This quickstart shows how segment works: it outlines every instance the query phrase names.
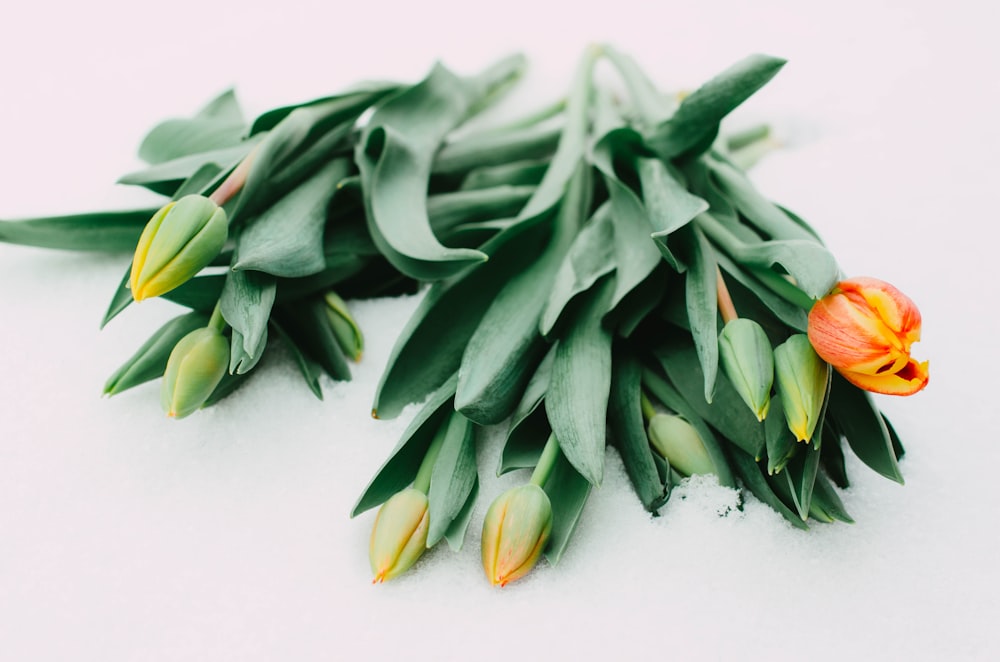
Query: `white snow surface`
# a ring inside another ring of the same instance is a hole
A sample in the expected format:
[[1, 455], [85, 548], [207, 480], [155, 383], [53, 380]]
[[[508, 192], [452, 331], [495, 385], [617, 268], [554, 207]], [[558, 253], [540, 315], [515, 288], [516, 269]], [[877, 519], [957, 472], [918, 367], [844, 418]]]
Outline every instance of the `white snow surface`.
[[417, 297], [357, 302], [352, 307], [366, 335], [367, 352], [350, 383], [323, 382], [324, 401], [310, 395], [287, 355], [273, 355], [243, 389], [217, 406], [177, 423], [161, 415], [157, 383], [102, 400], [103, 380], [177, 308], [157, 300], [132, 307], [101, 331], [97, 324], [129, 258], [0, 246], [0, 660], [733, 660], [1000, 660], [994, 627], [1000, 615], [996, 478], [998, 463], [994, 372], [998, 292], [994, 274], [999, 163], [997, 10], [987, 2], [579, 2], [355, 2], [210, 3], [181, 0], [164, 5], [97, 0], [86, 3], [17, 3], [0, 25], [0, 218], [12, 218], [145, 204], [154, 196], [113, 184], [117, 177], [140, 166], [134, 151], [145, 130], [166, 117], [187, 115], [232, 84], [249, 113], [334, 92], [365, 78], [418, 80], [437, 58], [464, 74], [518, 49], [533, 63], [521, 87], [492, 117], [542, 105], [566, 90], [575, 61], [589, 42], [608, 41], [634, 56], [664, 89], [691, 88], [752, 51], [790, 60], [775, 80], [727, 122], [733, 128], [770, 120], [785, 145], [752, 171], [757, 186], [816, 225], [847, 273], [889, 279], [918, 302], [925, 320], [918, 356], [931, 359], [931, 385], [912, 399], [878, 398], [906, 444], [901, 487], [850, 461], [853, 485], [841, 495], [857, 524], [817, 525], [801, 533], [752, 497], [737, 511], [737, 493], [704, 479], [681, 485], [657, 519], [642, 511], [615, 452], [608, 450], [605, 484], [592, 494], [570, 547], [557, 568], [543, 562], [525, 579], [500, 590], [489, 587], [478, 560], [481, 518], [492, 498], [525, 475], [493, 476], [501, 427], [480, 444], [482, 493], [464, 549], [454, 554], [442, 543], [401, 580], [373, 587], [366, 556], [373, 511], [351, 520], [348, 512], [416, 409], [391, 422], [370, 419], [371, 399], [396, 335], [417, 303]]

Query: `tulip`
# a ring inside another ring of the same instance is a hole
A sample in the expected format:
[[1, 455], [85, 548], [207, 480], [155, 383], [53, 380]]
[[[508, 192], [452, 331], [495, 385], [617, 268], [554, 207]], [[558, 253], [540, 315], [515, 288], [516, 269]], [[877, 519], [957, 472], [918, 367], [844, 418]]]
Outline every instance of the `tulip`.
[[326, 304], [326, 313], [329, 324], [338, 344], [346, 356], [358, 363], [361, 359], [364, 345], [362, 333], [342, 298], [331, 290], [324, 297]]
[[369, 555], [371, 568], [374, 575], [373, 583], [380, 583], [398, 576], [407, 570], [418, 560], [425, 550], [429, 524], [427, 495], [418, 489], [408, 488], [395, 494], [381, 506], [376, 517], [370, 541]]
[[686, 476], [697, 474], [708, 475], [717, 474], [715, 466], [698, 432], [688, 421], [677, 415], [660, 413], [655, 415], [650, 419], [648, 427], [648, 437], [651, 444], [661, 456], [665, 458], [673, 469]]
[[923, 389], [928, 382], [928, 362], [918, 362], [910, 356], [911, 345], [920, 339], [921, 315], [912, 301], [892, 285], [876, 279], [862, 277], [839, 282], [830, 293], [815, 303], [809, 314], [808, 337], [817, 353], [855, 386], [872, 392], [897, 395], [910, 395]]
[[199, 328], [185, 336], [176, 344], [167, 361], [161, 393], [161, 403], [168, 416], [179, 419], [187, 416], [200, 408], [208, 399], [227, 371], [229, 360], [229, 343], [218, 329], [210, 323], [207, 327]]
[[813, 349], [805, 334], [795, 334], [774, 350], [776, 378], [778, 389], [782, 396], [781, 403], [788, 426], [798, 441], [809, 442], [813, 436], [823, 408], [829, 377], [829, 365], [820, 358]]
[[553, 514], [549, 497], [541, 487], [532, 482], [506, 491], [492, 503], [485, 517], [482, 536], [482, 562], [485, 573], [492, 585], [503, 586], [526, 575], [537, 563], [548, 541], [552, 527]]
[[190, 195], [169, 203], [159, 210], [146, 225], [137, 244], [130, 277], [130, 287], [133, 298], [137, 301], [161, 295], [185, 283], [213, 260], [222, 250], [228, 234], [228, 223], [225, 211], [210, 199], [199, 195]]
[[737, 392], [760, 422], [764, 420], [770, 408], [770, 393], [773, 382], [774, 369], [772, 348], [765, 332], [759, 324], [746, 318], [739, 318], [728, 321], [719, 336], [719, 352], [723, 369]]

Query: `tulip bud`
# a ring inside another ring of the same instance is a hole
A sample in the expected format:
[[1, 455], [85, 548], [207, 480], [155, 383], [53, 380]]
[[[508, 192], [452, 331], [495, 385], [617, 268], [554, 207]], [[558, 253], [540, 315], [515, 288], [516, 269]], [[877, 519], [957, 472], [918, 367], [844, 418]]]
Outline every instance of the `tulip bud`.
[[169, 203], [159, 210], [145, 226], [137, 245], [131, 271], [130, 286], [133, 298], [137, 301], [161, 295], [185, 283], [213, 260], [221, 251], [227, 238], [228, 224], [226, 212], [210, 199], [199, 195], [190, 195]]
[[362, 333], [349, 311], [344, 300], [334, 292], [330, 291], [325, 296], [325, 301], [327, 305], [326, 312], [329, 323], [337, 342], [344, 354], [356, 362], [360, 361], [364, 346]]
[[774, 371], [773, 352], [766, 334], [759, 324], [747, 318], [740, 318], [729, 321], [719, 335], [719, 350], [722, 367], [736, 391], [753, 412], [759, 421], [763, 421], [767, 415], [770, 405], [770, 393], [773, 382]]
[[920, 339], [921, 316], [914, 303], [892, 285], [873, 278], [856, 278], [839, 282], [830, 293], [815, 303], [809, 314], [808, 337], [819, 356], [831, 364], [850, 382], [859, 388], [883, 394], [910, 395], [924, 388], [928, 382], [928, 362], [917, 363], [910, 355], [911, 345]]
[[427, 494], [413, 488], [407, 488], [395, 494], [381, 506], [376, 517], [370, 541], [370, 564], [374, 576], [373, 583], [380, 583], [396, 577], [408, 569], [418, 560], [425, 550], [429, 523]]
[[538, 561], [548, 541], [551, 532], [553, 515], [549, 497], [541, 487], [532, 483], [510, 489], [498, 497], [491, 505], [485, 517], [482, 536], [482, 561], [484, 570], [491, 584], [503, 586], [526, 575]]
[[680, 416], [660, 413], [655, 415], [650, 419], [648, 427], [648, 437], [651, 444], [661, 456], [665, 458], [673, 469], [686, 476], [697, 474], [717, 474], [716, 468], [697, 430], [687, 421]]
[[829, 377], [829, 365], [820, 358], [813, 349], [806, 335], [797, 333], [773, 350], [778, 388], [782, 396], [781, 401], [788, 427], [799, 441], [809, 442], [814, 432], [823, 408]]
[[200, 408], [208, 399], [227, 371], [229, 360], [229, 343], [213, 325], [192, 331], [177, 343], [168, 358], [161, 393], [161, 403], [168, 416], [175, 418], [184, 418]]

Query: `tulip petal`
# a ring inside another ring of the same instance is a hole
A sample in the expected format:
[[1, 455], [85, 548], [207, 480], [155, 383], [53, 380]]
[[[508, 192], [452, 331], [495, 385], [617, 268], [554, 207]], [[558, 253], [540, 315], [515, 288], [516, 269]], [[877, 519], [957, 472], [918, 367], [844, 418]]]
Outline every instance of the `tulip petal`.
[[839, 369], [840, 374], [852, 384], [867, 391], [890, 395], [911, 395], [921, 390], [927, 385], [929, 378], [928, 362], [919, 363], [911, 358], [903, 369], [895, 373], [887, 373], [876, 375], [871, 375]]

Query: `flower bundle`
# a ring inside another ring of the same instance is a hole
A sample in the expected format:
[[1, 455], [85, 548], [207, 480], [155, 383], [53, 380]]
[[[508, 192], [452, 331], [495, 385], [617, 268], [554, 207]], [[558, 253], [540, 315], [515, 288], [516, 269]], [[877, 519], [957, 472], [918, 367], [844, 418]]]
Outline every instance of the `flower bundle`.
[[[139, 151], [151, 167], [122, 179], [172, 197], [163, 209], [2, 223], [0, 240], [63, 248], [135, 250], [132, 264], [112, 302], [105, 323], [135, 300], [160, 295], [193, 309], [165, 326], [107, 383], [110, 394], [163, 375], [163, 408], [179, 418], [219, 399], [252, 372], [272, 333], [287, 343], [317, 396], [320, 372], [347, 379], [346, 358], [360, 358], [361, 338], [343, 299], [414, 290], [427, 283], [427, 291], [397, 341], [374, 397], [373, 416], [391, 419], [412, 403], [424, 403], [388, 458], [361, 495], [351, 515], [378, 507], [369, 552], [376, 582], [398, 577], [441, 540], [460, 548], [480, 489], [475, 447], [484, 426], [507, 425], [498, 473], [526, 471], [526, 482], [504, 493], [488, 508], [483, 525], [482, 564], [490, 583], [502, 586], [527, 574], [543, 554], [554, 565], [566, 549], [592, 488], [601, 484], [607, 443], [618, 449], [641, 505], [655, 514], [678, 482], [693, 474], [713, 474], [723, 486], [743, 487], [801, 529], [810, 521], [852, 522], [835, 489], [847, 487], [846, 449], [875, 471], [897, 482], [903, 445], [867, 391], [907, 396], [927, 385], [927, 365], [911, 358], [922, 320], [911, 300], [890, 285], [871, 278], [845, 279], [818, 235], [801, 217], [762, 196], [743, 171], [768, 146], [766, 129], [720, 137], [721, 120], [774, 76], [785, 62], [767, 56], [749, 56], [683, 98], [661, 94], [631, 58], [608, 46], [585, 52], [564, 102], [500, 127], [458, 132], [468, 118], [491, 102], [523, 68], [520, 58], [506, 59], [476, 77], [462, 78], [439, 66], [415, 85], [381, 84], [265, 113], [247, 126], [228, 93], [191, 119], [170, 121], [153, 129]], [[594, 77], [598, 61], [607, 61], [617, 73], [624, 95]]]

